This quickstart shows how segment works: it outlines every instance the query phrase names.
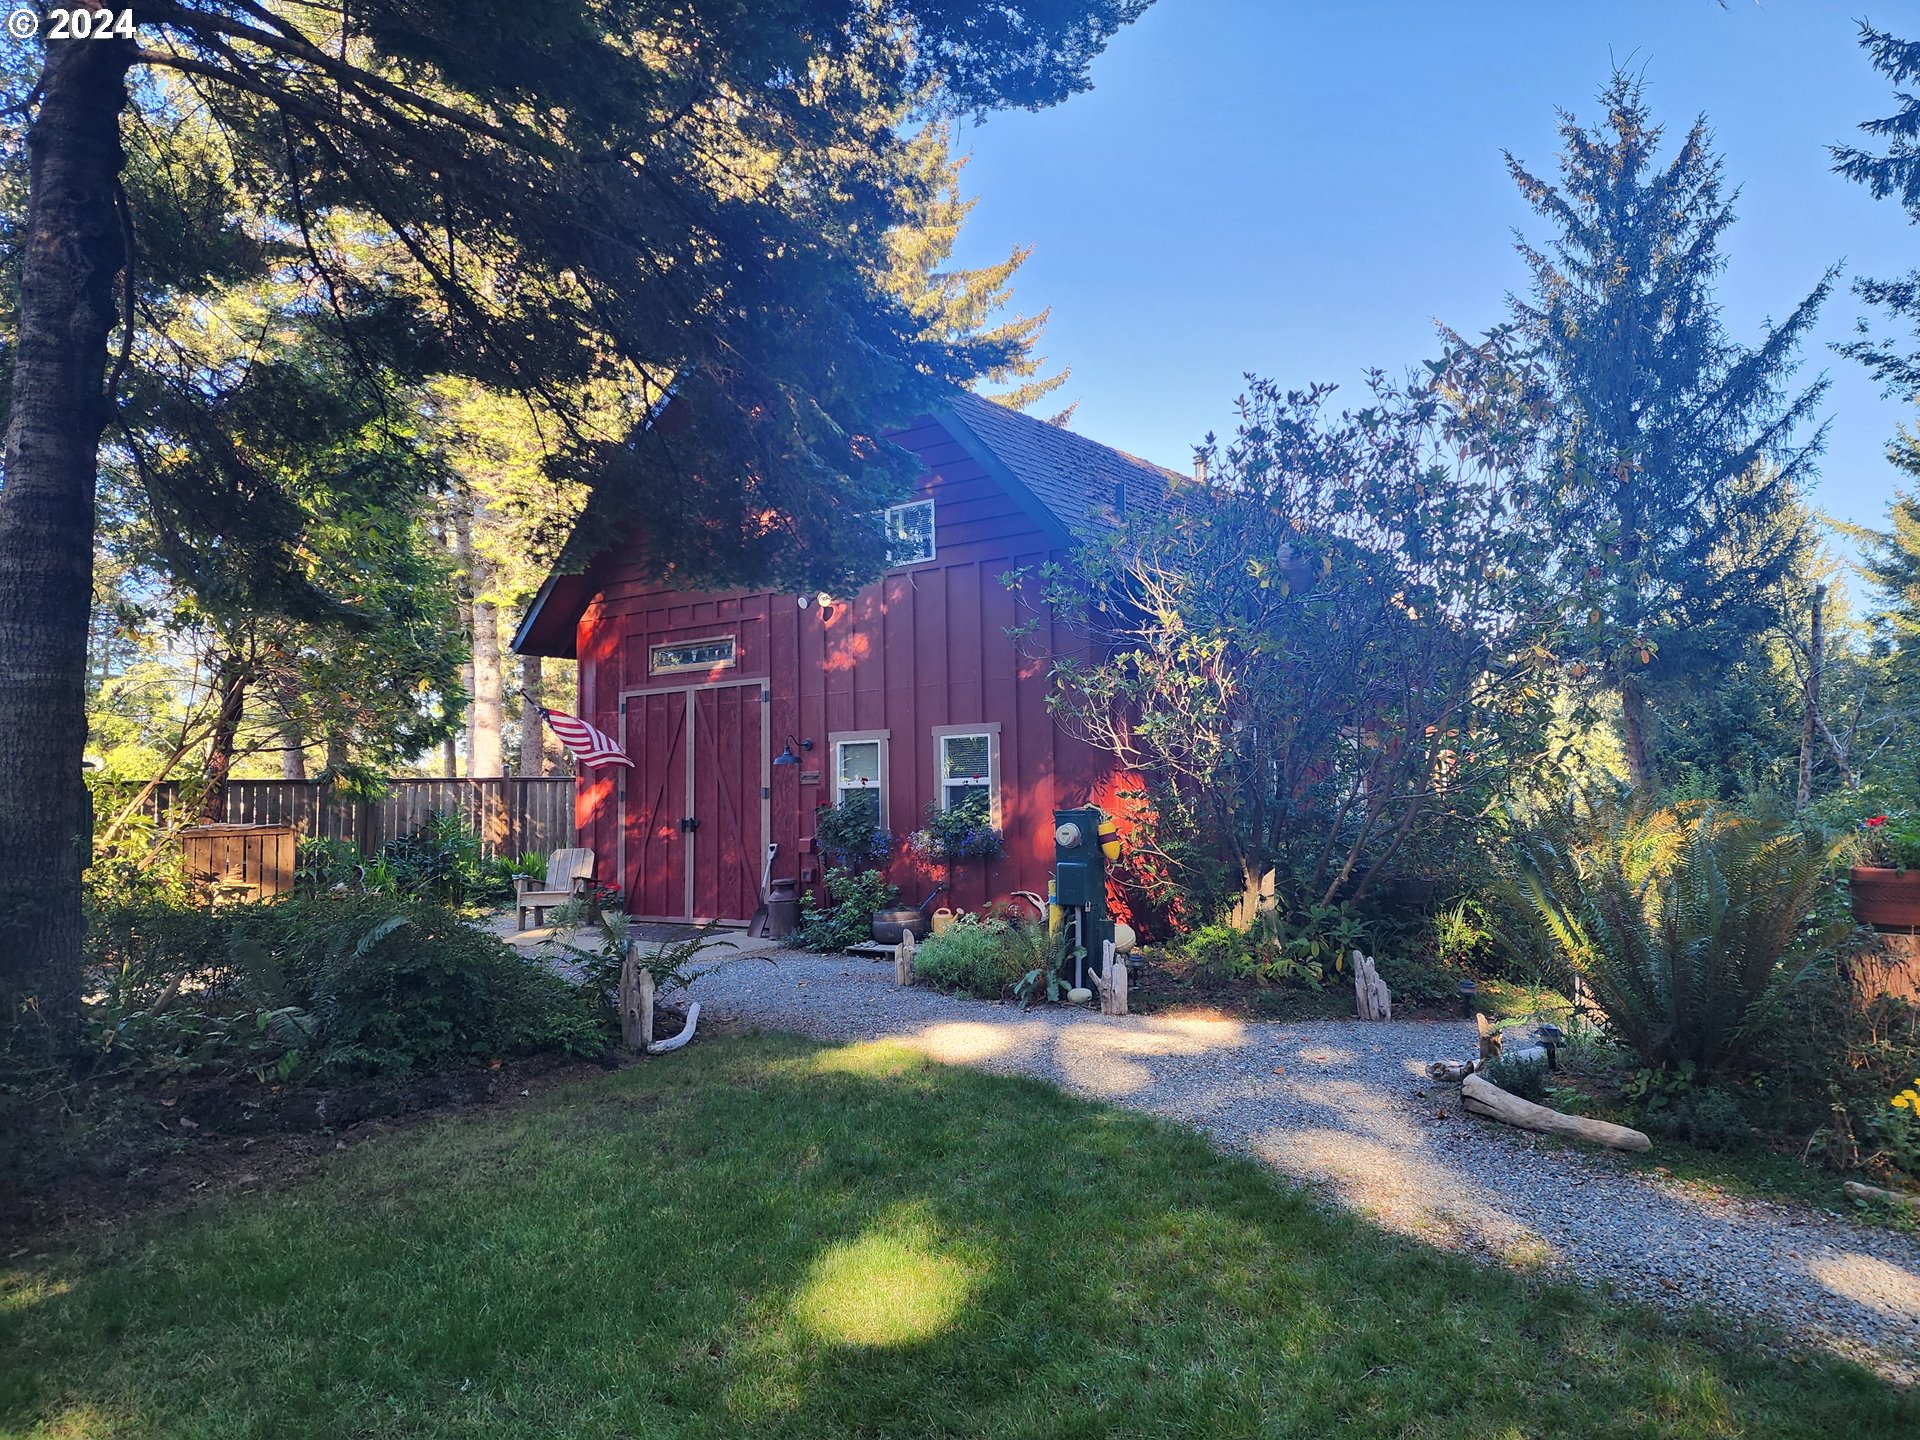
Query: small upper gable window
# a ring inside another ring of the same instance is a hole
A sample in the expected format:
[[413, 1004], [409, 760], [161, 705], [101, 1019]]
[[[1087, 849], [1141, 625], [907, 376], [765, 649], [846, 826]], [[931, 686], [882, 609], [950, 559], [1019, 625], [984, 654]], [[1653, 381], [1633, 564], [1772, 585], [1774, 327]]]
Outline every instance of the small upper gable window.
[[888, 547], [888, 563], [891, 568], [932, 561], [935, 555], [934, 503], [930, 498], [889, 507], [884, 514], [884, 529]]

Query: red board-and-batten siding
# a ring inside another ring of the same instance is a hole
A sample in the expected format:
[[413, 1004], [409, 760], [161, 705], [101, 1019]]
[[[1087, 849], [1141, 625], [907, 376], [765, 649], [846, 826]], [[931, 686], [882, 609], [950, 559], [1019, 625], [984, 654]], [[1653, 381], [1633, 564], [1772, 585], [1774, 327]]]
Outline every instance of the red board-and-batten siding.
[[[887, 822], [897, 838], [891, 876], [907, 902], [919, 904], [938, 878], [904, 853], [905, 837], [922, 824], [935, 794], [935, 733], [940, 726], [998, 725], [1004, 857], [957, 866], [951, 903], [970, 908], [1020, 889], [1044, 894], [1052, 861], [1051, 811], [1101, 797], [1111, 774], [1110, 762], [1057, 727], [1047, 708], [1048, 656], [1077, 644], [1038, 605], [1038, 580], [1029, 578], [1024, 598], [1007, 589], [1000, 576], [1059, 556], [1058, 545], [1034, 516], [940, 426], [931, 422], [893, 438], [918, 455], [927, 470], [918, 491], [935, 499], [935, 559], [898, 570], [828, 610], [790, 595], [759, 593], [700, 594], [660, 590], [632, 567], [609, 566], [578, 624], [580, 703], [595, 725], [621, 738], [638, 764], [628, 775], [628, 872], [635, 867], [637, 792], [649, 765], [641, 750], [668, 745], [658, 701], [650, 723], [639, 693], [684, 685], [762, 679], [769, 694], [761, 754], [737, 753], [747, 876], [715, 919], [738, 920], [750, 914], [760, 870], [760, 786], [769, 790], [764, 813], [778, 851], [773, 878], [817, 879], [821, 864], [812, 847], [814, 807], [831, 802], [834, 758], [828, 737], [844, 732], [886, 730], [888, 738]], [[612, 768], [582, 774], [576, 809], [581, 841], [595, 850], [603, 881], [611, 878], [620, 853], [619, 786]], [[709, 674], [654, 676], [647, 672], [654, 645], [727, 634], [737, 636], [737, 665]], [[798, 766], [770, 766], [789, 734], [815, 743]], [[1038, 633], [1017, 641], [1006, 632], [1038, 617]], [[622, 728], [619, 701], [629, 698], [628, 726]], [[801, 773], [819, 772], [819, 784], [800, 784]], [[631, 872], [616, 883], [637, 890]]]

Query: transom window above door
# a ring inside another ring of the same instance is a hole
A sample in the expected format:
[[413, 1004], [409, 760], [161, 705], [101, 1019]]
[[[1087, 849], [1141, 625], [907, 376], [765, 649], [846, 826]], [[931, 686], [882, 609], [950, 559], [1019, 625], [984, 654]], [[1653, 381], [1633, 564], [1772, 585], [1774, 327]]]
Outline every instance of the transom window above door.
[[926, 562], [935, 558], [934, 501], [927, 499], [889, 507], [885, 512], [884, 528], [888, 546], [888, 563], [891, 568]]
[[654, 675], [729, 668], [736, 664], [736, 638], [729, 635], [652, 645], [649, 655], [649, 672]]

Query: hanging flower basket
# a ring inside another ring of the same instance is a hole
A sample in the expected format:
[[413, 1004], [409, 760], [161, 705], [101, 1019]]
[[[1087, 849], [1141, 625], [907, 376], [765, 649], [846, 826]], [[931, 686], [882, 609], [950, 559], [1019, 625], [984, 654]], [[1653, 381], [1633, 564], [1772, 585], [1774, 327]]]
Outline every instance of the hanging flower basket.
[[1877, 866], [1855, 866], [1849, 870], [1849, 889], [1852, 911], [1856, 921], [1882, 931], [1920, 932], [1920, 869], [1903, 870]]

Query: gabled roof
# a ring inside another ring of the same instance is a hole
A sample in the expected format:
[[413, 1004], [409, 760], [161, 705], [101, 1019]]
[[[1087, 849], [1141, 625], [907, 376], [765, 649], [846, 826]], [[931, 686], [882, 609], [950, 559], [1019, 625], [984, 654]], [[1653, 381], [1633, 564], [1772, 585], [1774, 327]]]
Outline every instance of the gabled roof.
[[956, 436], [964, 445], [969, 437], [979, 443], [974, 455], [990, 468], [1006, 471], [1075, 540], [1088, 540], [1111, 528], [1118, 511], [1162, 508], [1169, 488], [1183, 478], [1179, 474], [969, 392], [955, 391], [944, 409], [969, 434]]
[[[1041, 524], [1067, 542], [1087, 541], [1111, 529], [1119, 512], [1162, 509], [1172, 485], [1186, 477], [967, 391], [955, 389], [933, 417], [1010, 493], [1023, 502]], [[586, 573], [550, 574], [522, 622], [511, 645], [515, 653], [573, 657], [577, 620], [592, 597], [591, 565]]]

